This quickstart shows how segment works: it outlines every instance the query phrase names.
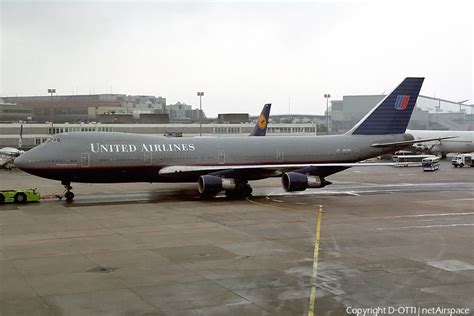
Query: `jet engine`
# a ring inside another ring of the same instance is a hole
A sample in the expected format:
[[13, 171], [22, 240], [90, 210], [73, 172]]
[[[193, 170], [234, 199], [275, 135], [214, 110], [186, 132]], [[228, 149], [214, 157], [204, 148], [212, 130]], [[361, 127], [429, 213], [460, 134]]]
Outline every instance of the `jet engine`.
[[223, 190], [231, 191], [236, 189], [236, 184], [234, 179], [228, 178], [222, 178], [217, 176], [209, 175], [204, 175], [199, 177], [198, 182], [198, 189], [200, 194], [206, 196], [213, 196]]
[[288, 172], [282, 175], [282, 183], [284, 190], [288, 192], [297, 191], [303, 191], [309, 188], [321, 188], [332, 183], [321, 177], [308, 175], [302, 173], [292, 172]]

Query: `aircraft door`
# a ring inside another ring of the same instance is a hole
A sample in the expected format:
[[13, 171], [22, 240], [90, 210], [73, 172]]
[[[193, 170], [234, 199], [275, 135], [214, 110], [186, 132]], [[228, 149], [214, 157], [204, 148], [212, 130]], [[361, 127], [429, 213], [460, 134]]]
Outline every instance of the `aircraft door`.
[[361, 150], [357, 147], [353, 147], [352, 150], [354, 156], [356, 160], [359, 159], [360, 151]]
[[283, 162], [283, 151], [281, 150], [277, 150], [276, 152], [276, 156], [277, 162]]
[[147, 165], [152, 165], [152, 157], [151, 152], [144, 152], [144, 164]]
[[218, 153], [218, 163], [221, 164], [225, 164], [225, 151], [223, 150], [219, 150]]
[[81, 156], [81, 166], [84, 167], [89, 167], [89, 154], [87, 153], [82, 153]]

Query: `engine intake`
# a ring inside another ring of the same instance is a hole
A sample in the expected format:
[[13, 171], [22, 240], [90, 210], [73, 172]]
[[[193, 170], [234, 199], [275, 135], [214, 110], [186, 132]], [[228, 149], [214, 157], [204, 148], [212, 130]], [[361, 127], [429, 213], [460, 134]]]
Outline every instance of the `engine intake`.
[[331, 182], [325, 180], [325, 179], [318, 176], [313, 176], [295, 172], [288, 172], [282, 175], [282, 183], [283, 187], [287, 192], [298, 191], [303, 191], [309, 188], [321, 188], [327, 185], [331, 184]]
[[210, 196], [216, 195], [218, 193], [223, 190], [235, 190], [236, 186], [235, 180], [230, 178], [223, 178], [215, 176], [209, 175], [199, 176], [198, 183], [198, 190], [201, 195]]

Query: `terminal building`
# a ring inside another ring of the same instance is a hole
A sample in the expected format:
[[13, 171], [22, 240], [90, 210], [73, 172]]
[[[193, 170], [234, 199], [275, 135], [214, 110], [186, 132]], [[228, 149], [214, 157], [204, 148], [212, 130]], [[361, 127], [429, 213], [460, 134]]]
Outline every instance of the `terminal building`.
[[12, 103], [7, 103], [0, 100], [0, 121], [7, 122], [12, 122], [25, 121], [32, 120], [33, 114], [33, 110], [31, 107], [19, 105]]
[[1, 97], [0, 102], [0, 122], [13, 122], [62, 123], [95, 122], [108, 123], [154, 123], [159, 124], [173, 122], [192, 122], [205, 117], [204, 112], [189, 105], [180, 102], [170, 105], [165, 104], [167, 98], [141, 95], [137, 96], [120, 94], [100, 94], [96, 95], [68, 95], [12, 97]]

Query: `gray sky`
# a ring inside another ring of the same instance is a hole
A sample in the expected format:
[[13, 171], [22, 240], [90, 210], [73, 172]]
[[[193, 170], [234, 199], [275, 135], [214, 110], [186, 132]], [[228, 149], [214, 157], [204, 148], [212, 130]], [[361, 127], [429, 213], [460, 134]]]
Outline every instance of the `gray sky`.
[[59, 94], [119, 93], [164, 96], [170, 104], [179, 101], [199, 106], [197, 91], [204, 91], [203, 107], [209, 117], [221, 112], [249, 112], [256, 115], [265, 102], [273, 102], [272, 113], [288, 113], [288, 101], [291, 96], [291, 113], [323, 114], [325, 107], [324, 93], [331, 93], [334, 99], [351, 94], [378, 94], [388, 92], [406, 76], [426, 76], [422, 94], [458, 101], [470, 98], [473, 104], [473, 7], [469, 1], [319, 1], [315, 2], [223, 1], [199, 2], [69, 2], [65, 1], [45, 2], [1, 1], [1, 96], [28, 95], [46, 95], [47, 88], [56, 88]]

